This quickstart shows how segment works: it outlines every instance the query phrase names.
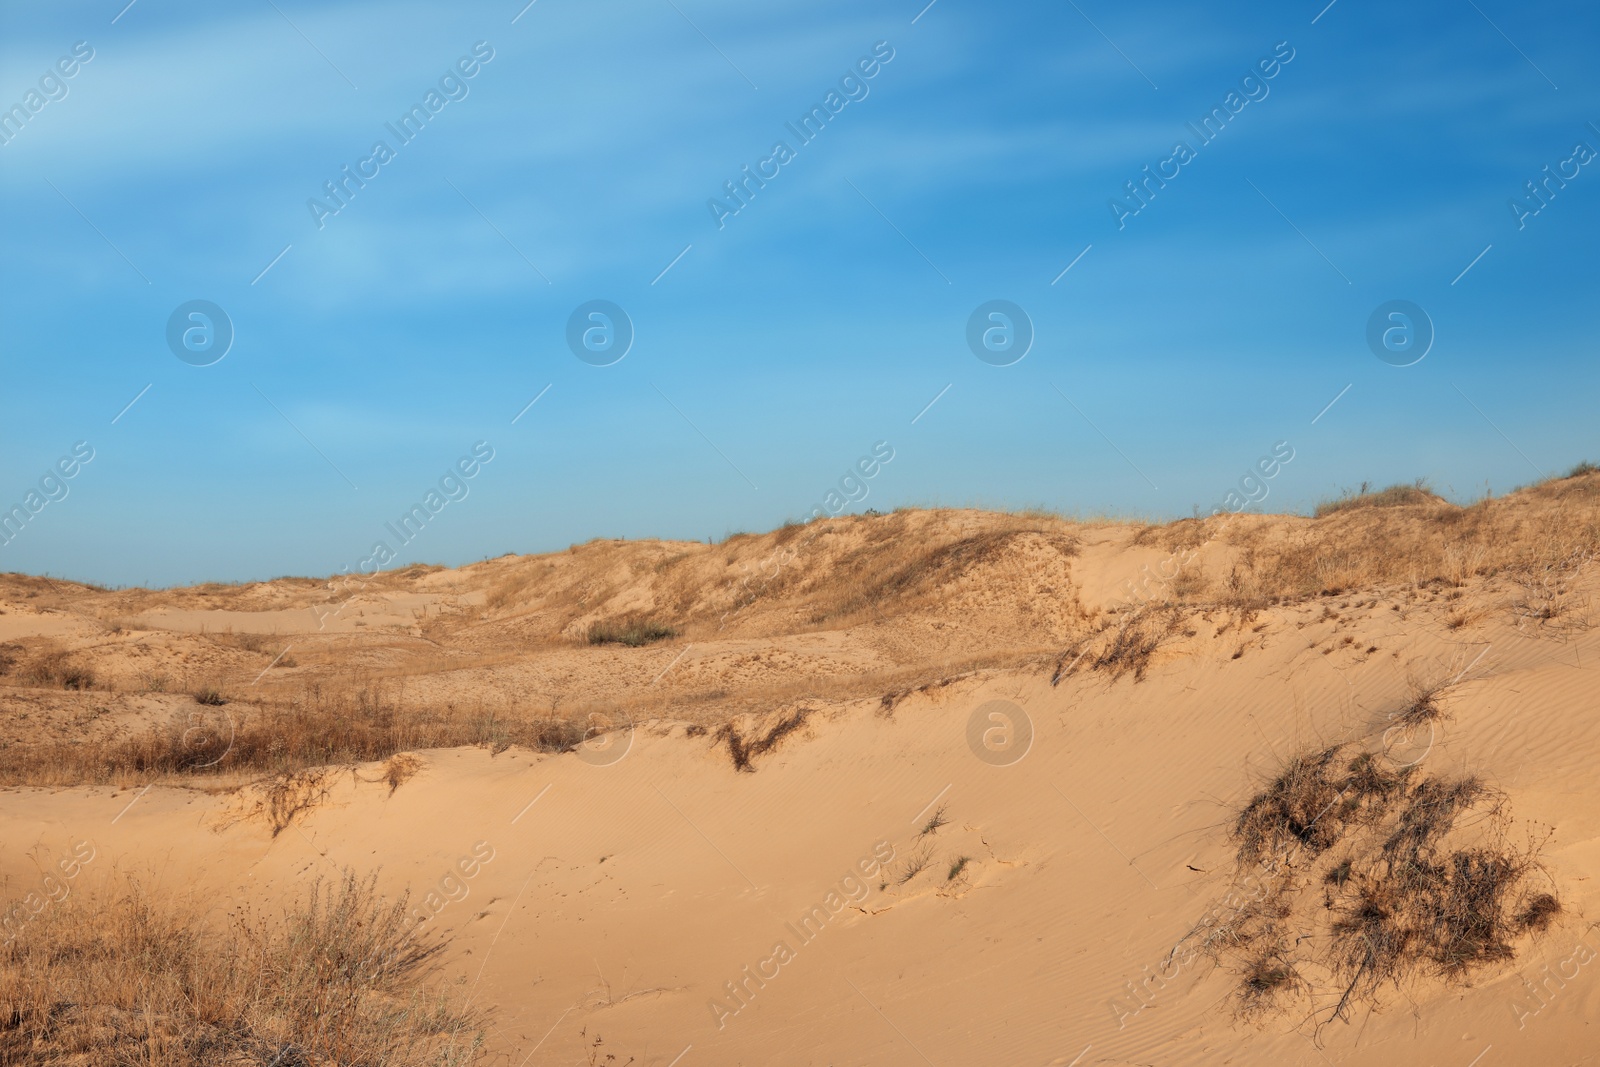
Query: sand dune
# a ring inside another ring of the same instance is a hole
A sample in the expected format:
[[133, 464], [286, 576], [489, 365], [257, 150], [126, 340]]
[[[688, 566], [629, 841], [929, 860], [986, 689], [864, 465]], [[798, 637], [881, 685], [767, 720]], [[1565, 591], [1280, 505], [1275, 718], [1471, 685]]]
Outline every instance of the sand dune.
[[[1321, 519], [1260, 516], [1149, 528], [975, 512], [913, 512], [815, 523], [719, 543], [603, 542], [454, 569], [416, 567], [361, 583], [296, 580], [163, 591], [107, 591], [16, 576], [0, 579], [4, 650], [0, 871], [6, 900], [22, 900], [58, 858], [91, 841], [94, 855], [70, 885], [84, 895], [123, 871], [220, 913], [238, 902], [285, 902], [317, 875], [375, 871], [384, 894], [406, 894], [421, 936], [441, 943], [433, 980], [488, 1010], [487, 1051], [501, 1063], [702, 1064], [1574, 1064], [1600, 1060], [1600, 942], [1588, 918], [1600, 909], [1600, 707], [1593, 694], [1600, 639], [1590, 627], [1599, 478], [1591, 474], [1462, 510], [1442, 502], [1349, 510]], [[1496, 843], [1535, 862], [1506, 905], [1548, 892], [1560, 913], [1522, 926], [1502, 915], [1512, 953], [1447, 973], [1425, 966], [1336, 1013], [1343, 990], [1327, 956], [1342, 898], [1330, 872], [1394, 813], [1336, 808], [1340, 837], [1319, 854], [1308, 829], [1267, 867], [1245, 863], [1235, 829], [1239, 814], [1296, 758], [1343, 744], [1408, 785], [1476, 776], [1492, 793], [1428, 848], [1470, 850]], [[343, 717], [428, 718], [414, 771], [388, 775], [387, 752], [302, 754], [216, 747], [275, 715], [309, 714], [335, 690]], [[1269, 1003], [1252, 1012], [1241, 961], [1259, 929], [1235, 922], [1260, 869], [1284, 913], [1294, 980], [1258, 982]], [[169, 767], [130, 761], [126, 747], [154, 732], [206, 756]], [[646, 620], [677, 632], [639, 645], [590, 642], [608, 626]], [[1403, 721], [1420, 693], [1432, 694], [1437, 713]], [[61, 681], [71, 665], [90, 671], [77, 689]]]

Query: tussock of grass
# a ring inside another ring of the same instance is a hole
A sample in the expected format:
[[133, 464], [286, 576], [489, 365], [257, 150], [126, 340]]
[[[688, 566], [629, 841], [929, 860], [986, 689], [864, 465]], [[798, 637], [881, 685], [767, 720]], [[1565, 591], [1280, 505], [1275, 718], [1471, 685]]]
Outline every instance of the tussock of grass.
[[593, 645], [618, 643], [631, 647], [639, 647], [655, 641], [667, 639], [677, 636], [679, 631], [668, 625], [646, 619], [597, 621], [590, 626], [587, 637], [589, 643]]
[[1368, 483], [1363, 483], [1360, 490], [1347, 493], [1341, 497], [1319, 503], [1315, 508], [1314, 517], [1320, 519], [1340, 512], [1362, 508], [1385, 508], [1437, 503], [1441, 500], [1430, 488], [1424, 478], [1410, 484], [1396, 484], [1377, 491], [1369, 491]]
[[417, 938], [407, 920], [405, 899], [388, 903], [377, 896], [373, 882], [347, 873], [337, 883], [314, 882], [300, 902], [277, 921], [238, 910], [222, 926], [208, 920], [205, 909], [121, 875], [99, 891], [79, 891], [47, 909], [17, 938], [0, 949], [0, 1063], [109, 1063], [180, 1067], [238, 1063], [346, 1067], [470, 1065], [483, 1057], [482, 1018], [423, 983], [424, 967], [433, 950]]
[[27, 667], [23, 674], [24, 680], [33, 685], [78, 690], [94, 689], [96, 679], [93, 670], [79, 661], [73, 654], [63, 651], [55, 650], [45, 652], [34, 659]]
[[932, 846], [924, 846], [908, 856], [901, 871], [895, 880], [897, 885], [903, 885], [909, 882], [932, 864]]
[[1244, 970], [1238, 991], [1240, 1015], [1247, 1018], [1267, 1012], [1280, 1006], [1283, 1001], [1304, 987], [1305, 983], [1293, 961], [1289, 959], [1283, 946], [1275, 944], [1253, 952]]
[[1443, 711], [1438, 702], [1440, 691], [1438, 687], [1423, 687], [1414, 685], [1412, 697], [1405, 707], [1393, 716], [1393, 721], [1400, 726], [1411, 728], [1437, 721], [1443, 717]]
[[1515, 924], [1518, 931], [1542, 932], [1548, 928], [1554, 920], [1563, 910], [1561, 903], [1554, 895], [1547, 893], [1538, 893], [1529, 898], [1515, 917]]
[[271, 826], [273, 838], [279, 835], [298, 815], [313, 810], [326, 800], [331, 790], [332, 771], [327, 768], [315, 768], [296, 772], [280, 774], [267, 781], [257, 784], [251, 791], [252, 798], [244, 813], [245, 817], [262, 817]]

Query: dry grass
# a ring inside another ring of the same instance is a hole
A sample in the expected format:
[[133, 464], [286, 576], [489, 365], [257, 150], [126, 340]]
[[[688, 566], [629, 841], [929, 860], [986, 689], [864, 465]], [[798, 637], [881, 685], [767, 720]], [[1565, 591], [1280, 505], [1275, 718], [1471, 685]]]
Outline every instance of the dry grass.
[[523, 595], [537, 582], [538, 575], [531, 571], [523, 571], [498, 581], [487, 592], [485, 602], [489, 608], [498, 609], [517, 604], [527, 598]]
[[23, 680], [36, 686], [80, 690], [95, 688], [96, 680], [93, 670], [72, 653], [57, 649], [49, 649], [34, 657], [22, 671]]
[[261, 817], [269, 824], [274, 838], [290, 825], [297, 816], [315, 809], [326, 800], [331, 790], [332, 772], [327, 768], [315, 768], [296, 772], [280, 774], [251, 788], [246, 795], [250, 798], [243, 812], [244, 818]]
[[1368, 483], [1363, 483], [1359, 491], [1347, 493], [1341, 497], [1319, 503], [1315, 508], [1314, 517], [1320, 519], [1346, 510], [1360, 508], [1382, 508], [1437, 504], [1443, 499], [1433, 492], [1423, 478], [1411, 484], [1396, 484], [1379, 491], [1369, 491]]
[[1054, 658], [1054, 668], [1050, 680], [1052, 687], [1082, 670], [1106, 672], [1114, 680], [1131, 673], [1136, 682], [1141, 681], [1163, 642], [1181, 629], [1187, 613], [1178, 605], [1169, 603], [1161, 607], [1145, 606], [1117, 616], [1102, 617], [1097, 626], [1069, 651]]
[[1308, 987], [1285, 945], [1280, 941], [1255, 948], [1245, 962], [1238, 989], [1238, 1014], [1244, 1018], [1251, 1018], [1280, 1009]]
[[1123, 620], [1089, 665], [1092, 670], [1108, 672], [1114, 680], [1126, 673], [1132, 673], [1136, 682], [1142, 680], [1154, 654], [1163, 640], [1176, 631], [1181, 621], [1181, 614], [1175, 607], [1164, 610], [1140, 611]]
[[207, 780], [290, 776], [319, 767], [385, 760], [405, 751], [479, 745], [497, 752], [513, 744], [537, 751], [564, 752], [583, 741], [583, 727], [577, 722], [551, 717], [506, 719], [480, 709], [414, 706], [404, 703], [383, 685], [355, 680], [341, 687], [312, 682], [287, 702], [247, 705], [236, 702], [122, 739], [0, 746], [0, 783], [44, 785], [100, 784], [133, 785], [156, 779], [203, 782]]
[[1538, 624], [1552, 623], [1566, 615], [1574, 585], [1583, 570], [1596, 557], [1596, 546], [1586, 545], [1564, 550], [1558, 548], [1548, 549], [1514, 568], [1511, 577], [1520, 592], [1513, 599], [1513, 610], [1520, 619]]
[[926, 845], [914, 851], [908, 856], [902, 869], [895, 879], [896, 885], [904, 885], [914, 879], [923, 871], [929, 868], [933, 860], [933, 851], [931, 845]]
[[[1242, 1017], [1277, 1010], [1306, 997], [1318, 1024], [1349, 1016], [1354, 1004], [1379, 1005], [1381, 992], [1427, 978], [1459, 983], [1486, 965], [1513, 958], [1517, 938], [1546, 929], [1563, 909], [1553, 893], [1534, 891], [1531, 884], [1543, 871], [1533, 844], [1521, 849], [1505, 843], [1509, 820], [1503, 799], [1474, 777], [1422, 777], [1414, 767], [1387, 768], [1379, 757], [1347, 744], [1296, 757], [1242, 808], [1233, 826], [1240, 870], [1265, 871], [1264, 891], [1207, 938], [1207, 949], [1238, 975], [1237, 1010]], [[1428, 722], [1440, 714], [1429, 691], [1396, 715], [1397, 721]]]
[[1600, 475], [1586, 474], [1460, 508], [1437, 498], [1399, 494], [1386, 505], [1369, 501], [1341, 507], [1315, 520], [1213, 520], [1217, 542], [1233, 550], [1236, 560], [1225, 578], [1176, 600], [1195, 605], [1211, 602], [1269, 602], [1396, 586], [1460, 585], [1473, 578], [1501, 576], [1524, 584], [1528, 615], [1536, 616], [1563, 602], [1582, 567], [1600, 551]]
[[423, 766], [422, 760], [412, 753], [399, 753], [389, 758], [385, 763], [383, 769], [384, 780], [388, 783], [391, 795], [403, 784], [415, 775]]
[[276, 921], [239, 909], [221, 923], [198, 905], [121, 875], [98, 891], [77, 892], [38, 917], [19, 938], [0, 948], [0, 1062], [84, 1067], [95, 1064], [138, 1064], [144, 1067], [197, 1067], [221, 1064], [338, 1067], [441, 1067], [476, 1063], [483, 1056], [482, 1018], [424, 983], [425, 964], [433, 950], [417, 938], [406, 918], [406, 901], [384, 902], [372, 883], [348, 873], [337, 884], [314, 883], [298, 905]]
[[[926, 513], [904, 511], [860, 521], [865, 537], [840, 551], [825, 540], [813, 549], [808, 542], [800, 548], [825, 558], [830, 581], [809, 589], [809, 617], [812, 623], [844, 624], [866, 616], [877, 618], [889, 613], [904, 613], [939, 604], [951, 586], [971, 575], [995, 571], [1034, 549], [1062, 560], [1075, 557], [1081, 545], [1069, 522], [1044, 515], [994, 515], [979, 531], [957, 529], [936, 532], [926, 529]], [[835, 520], [816, 524], [817, 534], [842, 538], [851, 527]], [[788, 580], [798, 584], [801, 578], [797, 568]]]

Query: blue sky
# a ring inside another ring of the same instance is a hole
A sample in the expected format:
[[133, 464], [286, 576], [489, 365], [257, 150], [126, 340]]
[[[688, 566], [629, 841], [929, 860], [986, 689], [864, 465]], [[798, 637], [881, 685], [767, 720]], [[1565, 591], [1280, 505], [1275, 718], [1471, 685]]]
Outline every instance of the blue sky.
[[[0, 550], [0, 568], [133, 585], [354, 570], [381, 539], [404, 561], [464, 562], [604, 536], [706, 538], [807, 516], [879, 440], [894, 448], [851, 509], [947, 503], [1173, 517], [1212, 507], [1279, 440], [1295, 449], [1260, 508], [1300, 510], [1346, 486], [1423, 478], [1464, 500], [1596, 458], [1595, 247], [1600, 167], [1572, 161], [1579, 142], [1600, 150], [1595, 13], [1575, 3], [1290, 4], [913, 3], [734, 3], [706, 0], [465, 4], [249, 2], [224, 6], [149, 0], [29, 5], [0, 0], [0, 109], [24, 108], [1, 147], [0, 508], [20, 504], [81, 440], [95, 450]], [[979, 360], [965, 340], [969, 316], [995, 298], [1023, 308], [1036, 336], [1025, 358], [1006, 367]], [[1368, 317], [1395, 298], [1421, 306], [1436, 334], [1425, 359], [1399, 368], [1368, 350]], [[578, 359], [565, 339], [573, 310], [597, 298], [623, 308], [635, 335], [626, 357], [605, 367]], [[220, 305], [235, 334], [224, 359], [195, 367], [168, 349], [167, 319], [191, 299]], [[495, 453], [407, 545], [386, 530], [481, 440]], [[320, 229], [307, 202], [381, 140], [394, 154]], [[794, 156], [720, 228], [708, 202], [783, 140]], [[877, 49], [892, 53], [804, 146], [788, 128]], [[1110, 201], [1183, 140], [1194, 156], [1120, 228]], [[479, 44], [485, 55], [409, 144], [387, 130]], [[1508, 203], [1548, 166], [1578, 171], [1522, 226]], [[1187, 126], [1220, 106], [1231, 118], [1210, 144]], [[1240, 82], [1276, 51], [1294, 56], [1263, 81]], [[81, 41], [94, 57], [52, 76]]]

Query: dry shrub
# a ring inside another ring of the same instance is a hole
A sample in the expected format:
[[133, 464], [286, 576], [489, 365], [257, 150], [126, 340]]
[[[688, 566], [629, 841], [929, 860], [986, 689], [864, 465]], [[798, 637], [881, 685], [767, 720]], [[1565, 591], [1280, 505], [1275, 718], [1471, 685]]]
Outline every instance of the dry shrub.
[[1241, 866], [1257, 863], [1267, 854], [1282, 855], [1297, 850], [1316, 857], [1340, 841], [1348, 824], [1385, 807], [1403, 789], [1412, 769], [1386, 767], [1370, 753], [1360, 752], [1351, 757], [1348, 746], [1338, 745], [1291, 759], [1279, 775], [1247, 803], [1236, 818], [1233, 833], [1238, 845], [1238, 859]]
[[730, 722], [719, 728], [713, 742], [727, 741], [735, 770], [754, 773], [754, 759], [776, 748], [787, 736], [801, 728], [811, 714], [811, 709], [802, 707], [781, 718], [762, 735], [746, 738], [735, 724]]
[[71, 653], [60, 650], [48, 650], [34, 658], [23, 673], [23, 679], [31, 685], [57, 687], [66, 689], [83, 690], [95, 688], [95, 676], [92, 669], [80, 663]]
[[679, 631], [671, 626], [649, 619], [636, 618], [632, 619], [595, 621], [588, 629], [587, 640], [592, 645], [619, 643], [629, 647], [639, 647], [655, 641], [667, 639], [677, 636]]
[[483, 1057], [482, 1017], [424, 984], [426, 962], [435, 950], [418, 939], [407, 920], [405, 899], [388, 903], [377, 896], [374, 881], [347, 872], [337, 883], [313, 883], [305, 897], [276, 921], [241, 909], [221, 923], [196, 902], [153, 890], [132, 877], [118, 876], [100, 890], [76, 892], [34, 920], [23, 935], [0, 949], [0, 1063], [110, 1064], [176, 1067], [224, 1064], [272, 1064], [276, 1067], [415, 1067], [474, 1064]]
[[[1313, 1017], [1334, 1007], [1318, 1024], [1348, 1017], [1353, 1004], [1378, 1005], [1381, 991], [1427, 977], [1460, 983], [1484, 965], [1513, 958], [1516, 938], [1546, 929], [1563, 908], [1553, 893], [1533, 891], [1529, 883], [1542, 872], [1535, 845], [1516, 849], [1505, 842], [1509, 820], [1502, 797], [1475, 778], [1420, 777], [1413, 767], [1389, 768], [1376, 756], [1345, 744], [1296, 757], [1240, 810], [1233, 829], [1241, 872], [1251, 867], [1273, 871], [1259, 894], [1206, 939], [1207, 952], [1228, 964], [1239, 978], [1237, 1011], [1244, 1016], [1279, 1009], [1302, 994], [1310, 998]], [[1438, 713], [1429, 692], [1401, 713], [1425, 722]], [[1333, 987], [1316, 990], [1310, 973], [1323, 976]]]

